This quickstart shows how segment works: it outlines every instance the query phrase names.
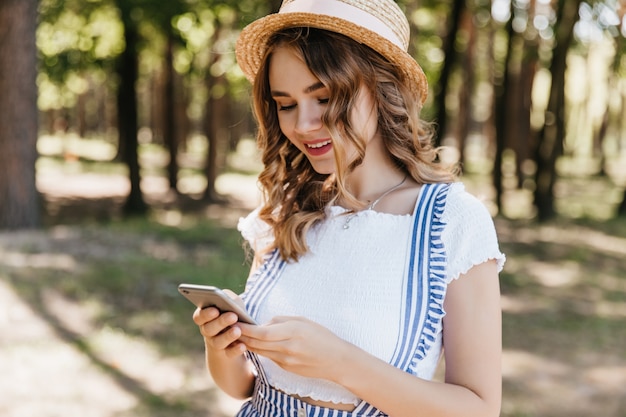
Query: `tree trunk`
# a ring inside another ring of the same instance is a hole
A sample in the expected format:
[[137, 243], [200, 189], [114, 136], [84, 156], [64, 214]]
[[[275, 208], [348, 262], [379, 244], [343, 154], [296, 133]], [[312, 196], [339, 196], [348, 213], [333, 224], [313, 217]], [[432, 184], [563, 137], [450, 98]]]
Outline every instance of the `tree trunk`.
[[537, 69], [538, 53], [536, 41], [530, 41], [526, 40], [524, 47], [524, 54], [521, 65], [520, 84], [521, 90], [519, 112], [516, 117], [518, 121], [519, 125], [514, 145], [516, 157], [518, 180], [518, 188], [523, 188], [525, 177], [522, 167], [524, 162], [536, 154], [532, 128], [531, 123], [532, 97], [532, 91]]
[[447, 33], [445, 38], [443, 47], [445, 59], [438, 81], [438, 89], [436, 94], [437, 118], [437, 126], [436, 145], [440, 145], [445, 137], [447, 125], [447, 119], [446, 98], [448, 90], [449, 79], [456, 61], [457, 56], [455, 46], [459, 28], [465, 7], [465, 0], [454, 0]]
[[[510, 81], [510, 65], [515, 34], [512, 24], [512, 16], [507, 25], [508, 46], [503, 65], [503, 78], [500, 80], [494, 78], [494, 113], [495, 135], [495, 150], [492, 180], [496, 195], [496, 202], [499, 212], [502, 212], [503, 202], [503, 174], [502, 169], [503, 153], [507, 140], [507, 126], [509, 113], [507, 103], [509, 102], [507, 94]], [[494, 55], [494, 61], [498, 58]], [[511, 12], [513, 7], [511, 4]]]
[[572, 2], [560, 0], [558, 4], [558, 25], [555, 31], [556, 41], [550, 71], [552, 78], [549, 100], [545, 113], [545, 120], [544, 125], [539, 135], [539, 142], [537, 158], [536, 188], [534, 197], [539, 221], [544, 221], [554, 217], [556, 213], [554, 206], [554, 196], [553, 192], [557, 177], [556, 163], [563, 150], [564, 130], [565, 81], [566, 61], [569, 48], [573, 38], [573, 30], [577, 19], [579, 7], [582, 0], [576, 0]]
[[170, 33], [168, 37], [165, 56], [164, 81], [163, 123], [163, 139], [168, 150], [170, 159], [167, 168], [169, 185], [170, 190], [177, 191], [178, 165], [178, 145], [176, 123], [175, 97], [173, 55], [174, 41]]
[[468, 39], [467, 48], [463, 57], [463, 67], [462, 72], [463, 82], [460, 88], [459, 101], [459, 108], [457, 122], [457, 142], [459, 154], [459, 162], [464, 165], [465, 159], [465, 145], [471, 129], [473, 117], [472, 110], [472, 100], [474, 96], [475, 79], [476, 29], [472, 21], [473, 17], [472, 13], [467, 9], [463, 15], [463, 25], [464, 29], [468, 34]]
[[[211, 91], [207, 102], [207, 112], [205, 116], [205, 130], [208, 141], [208, 149], [205, 167], [205, 174], [207, 182], [207, 186], [204, 192], [204, 199], [209, 202], [221, 202], [222, 198], [215, 189], [215, 184], [218, 176], [226, 162], [227, 149], [229, 144], [228, 129], [229, 111], [230, 103], [227, 95], [216, 97]], [[227, 82], [224, 76], [216, 78], [212, 77], [207, 81], [209, 91], [213, 90], [214, 86]]]
[[[207, 97], [204, 125], [204, 129], [208, 142], [207, 156], [205, 162], [204, 170], [207, 184], [203, 194], [203, 199], [208, 202], [221, 202], [224, 198], [216, 191], [215, 184], [218, 176], [226, 162], [227, 150], [229, 143], [229, 133], [228, 129], [230, 117], [230, 101], [226, 92], [228, 91], [227, 79], [224, 75], [214, 76], [207, 70], [206, 81]], [[209, 63], [208, 69], [221, 58], [219, 52], [214, 52]], [[215, 31], [213, 42], [219, 40], [222, 27]]]
[[143, 214], [148, 210], [143, 198], [140, 185], [141, 180], [138, 153], [138, 128], [137, 101], [135, 85], [138, 77], [137, 34], [136, 27], [132, 24], [129, 15], [121, 19], [125, 22], [124, 37], [126, 48], [119, 58], [118, 67], [119, 84], [117, 95], [118, 123], [119, 140], [123, 159], [129, 169], [130, 191], [123, 208], [124, 213], [130, 215]]
[[38, 118], [36, 76], [37, 66], [35, 36], [37, 20], [37, 0], [2, 0], [0, 4], [0, 183], [0, 229], [13, 229], [39, 227], [41, 220], [40, 203], [36, 185], [35, 163], [37, 158], [36, 146], [38, 130]]

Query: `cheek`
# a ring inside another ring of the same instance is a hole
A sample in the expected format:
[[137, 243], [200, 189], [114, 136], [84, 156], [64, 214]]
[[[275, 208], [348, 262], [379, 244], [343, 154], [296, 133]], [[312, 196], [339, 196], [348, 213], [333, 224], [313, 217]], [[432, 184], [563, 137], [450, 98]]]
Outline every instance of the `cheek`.
[[279, 115], [278, 118], [278, 124], [281, 131], [284, 135], [291, 139], [293, 135], [293, 123], [290, 123], [288, 115]]
[[356, 109], [353, 115], [354, 126], [355, 130], [361, 134], [366, 141], [369, 141], [376, 132], [378, 127], [378, 119], [376, 110], [372, 107], [360, 106]]
[[293, 127], [293, 123], [290, 121], [288, 116], [282, 116], [278, 117], [278, 121], [279, 127], [284, 136], [286, 136], [289, 141], [296, 147], [300, 148], [299, 143], [294, 139], [295, 135]]

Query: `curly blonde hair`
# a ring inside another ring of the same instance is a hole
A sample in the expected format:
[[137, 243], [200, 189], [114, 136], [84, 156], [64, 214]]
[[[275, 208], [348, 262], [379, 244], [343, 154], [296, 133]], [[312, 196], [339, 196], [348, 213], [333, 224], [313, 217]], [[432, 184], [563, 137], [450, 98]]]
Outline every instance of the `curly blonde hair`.
[[[378, 127], [385, 146], [395, 164], [420, 184], [455, 181], [457, 168], [445, 166], [438, 162], [438, 150], [432, 146], [432, 128], [419, 118], [421, 98], [402, 79], [399, 71], [377, 52], [343, 35], [319, 29], [307, 28], [290, 28], [276, 33], [272, 36], [262, 65], [256, 76], [253, 88], [253, 107], [258, 124], [257, 143], [261, 151], [264, 168], [258, 177], [265, 199], [258, 216], [272, 227], [275, 242], [268, 250], [278, 249], [283, 260], [295, 261], [308, 250], [306, 235], [311, 226], [325, 218], [325, 208], [338, 199], [355, 211], [365, 207], [345, 187], [345, 177], [360, 164], [365, 156], [366, 142], [351, 125], [350, 111], [361, 88], [368, 88], [378, 112]], [[329, 103], [321, 119], [333, 141], [336, 167], [335, 174], [320, 174], [315, 171], [305, 155], [300, 152], [280, 130], [276, 103], [272, 98], [269, 82], [269, 64], [273, 51], [280, 47], [290, 48], [303, 58], [310, 71], [330, 92]], [[358, 158], [348, 165], [345, 161], [345, 148], [349, 145], [356, 147]]]

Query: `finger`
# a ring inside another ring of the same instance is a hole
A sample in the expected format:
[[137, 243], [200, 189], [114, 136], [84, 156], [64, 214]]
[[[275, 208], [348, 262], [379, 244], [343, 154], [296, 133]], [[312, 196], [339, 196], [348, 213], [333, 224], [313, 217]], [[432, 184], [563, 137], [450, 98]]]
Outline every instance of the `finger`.
[[203, 308], [198, 308], [194, 311], [193, 315], [193, 319], [196, 325], [200, 326], [206, 323], [215, 319], [220, 315], [219, 310], [213, 307]]
[[290, 322], [302, 322], [307, 321], [302, 318], [303, 317], [291, 316], [276, 316], [271, 319], [270, 323], [276, 324]]
[[224, 350], [227, 357], [230, 358], [236, 357], [241, 355], [247, 351], [248, 350], [245, 344], [242, 343], [238, 341], [232, 343]]
[[236, 343], [242, 343], [238, 340], [241, 335], [241, 329], [237, 326], [232, 326], [227, 328], [222, 332], [214, 336], [206, 338], [206, 342], [209, 347], [215, 350], [225, 350], [232, 346]]
[[245, 324], [241, 323], [242, 335], [254, 340], [272, 342], [282, 341], [293, 338], [296, 333], [297, 333], [298, 329], [292, 322], [286, 322], [282, 323], [271, 323], [262, 326]]
[[270, 340], [245, 336], [242, 334], [238, 339], [238, 341], [244, 343], [249, 350], [256, 352], [263, 352], [264, 356], [268, 352], [282, 353], [288, 355], [295, 353], [294, 350], [294, 346], [297, 346], [297, 342], [292, 339], [274, 340]]
[[224, 332], [224, 330], [238, 322], [238, 318], [236, 314], [231, 312], [227, 312], [218, 316], [214, 319], [204, 323], [200, 325], [200, 331], [203, 336], [209, 338], [214, 337]]

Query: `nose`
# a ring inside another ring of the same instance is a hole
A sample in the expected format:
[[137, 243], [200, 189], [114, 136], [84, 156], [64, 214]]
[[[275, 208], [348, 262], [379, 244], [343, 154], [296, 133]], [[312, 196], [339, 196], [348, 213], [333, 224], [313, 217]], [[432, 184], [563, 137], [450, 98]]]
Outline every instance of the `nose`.
[[298, 106], [298, 113], [294, 130], [297, 134], [305, 134], [319, 130], [322, 126], [322, 107], [310, 104], [302, 104]]

